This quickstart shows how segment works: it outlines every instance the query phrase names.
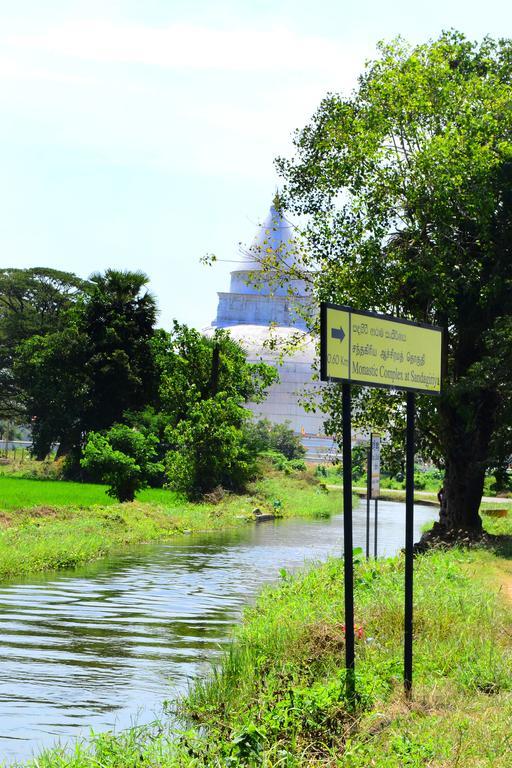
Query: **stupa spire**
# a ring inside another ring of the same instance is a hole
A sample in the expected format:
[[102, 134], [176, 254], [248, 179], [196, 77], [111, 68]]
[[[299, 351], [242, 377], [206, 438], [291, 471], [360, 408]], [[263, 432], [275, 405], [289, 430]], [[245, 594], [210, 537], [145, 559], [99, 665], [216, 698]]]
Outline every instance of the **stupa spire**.
[[293, 226], [285, 217], [282, 210], [282, 204], [278, 192], [275, 193], [272, 204], [264, 221], [258, 228], [254, 240], [248, 249], [242, 251], [243, 261], [235, 271], [253, 271], [261, 269], [263, 260], [277, 264], [282, 264], [289, 267], [294, 265], [297, 248], [293, 235]]

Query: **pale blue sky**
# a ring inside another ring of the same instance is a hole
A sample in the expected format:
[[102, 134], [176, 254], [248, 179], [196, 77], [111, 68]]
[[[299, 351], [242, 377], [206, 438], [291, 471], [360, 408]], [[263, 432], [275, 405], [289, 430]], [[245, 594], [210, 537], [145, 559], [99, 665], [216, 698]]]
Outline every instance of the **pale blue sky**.
[[456, 27], [472, 37], [512, 35], [512, 3], [503, 1], [480, 2], [435, 0], [429, 3], [326, 0], [280, 0], [204, 2], [161, 0], [0, 0], [0, 265], [5, 266], [51, 266], [84, 275], [110, 267], [145, 270], [161, 309], [160, 323], [166, 327], [173, 317], [198, 327], [208, 325], [216, 313], [216, 291], [227, 289], [230, 265], [222, 262], [209, 269], [198, 264], [201, 256], [211, 251], [221, 259], [237, 259], [238, 242], [250, 243], [257, 223], [265, 217], [278, 180], [272, 164], [276, 155], [289, 152], [292, 130], [305, 124], [326, 91], [351, 89], [365, 59], [372, 55], [376, 41], [400, 34], [415, 42], [437, 35], [443, 28]]

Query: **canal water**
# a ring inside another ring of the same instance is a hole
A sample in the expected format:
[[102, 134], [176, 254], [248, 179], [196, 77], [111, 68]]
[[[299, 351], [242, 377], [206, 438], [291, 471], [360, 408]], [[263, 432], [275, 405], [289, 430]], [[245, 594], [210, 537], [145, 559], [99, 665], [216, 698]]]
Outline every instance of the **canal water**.
[[[278, 580], [280, 569], [292, 570], [343, 552], [342, 515], [326, 520], [307, 521], [298, 519], [250, 525], [235, 531], [184, 537], [165, 544], [146, 546], [82, 569], [0, 586], [0, 764], [23, 759], [56, 742], [66, 743], [93, 730], [121, 729], [157, 718], [163, 701], [185, 691], [190, 681], [204, 673], [228, 641], [231, 627], [239, 620], [243, 607], [254, 599], [263, 584]], [[404, 505], [396, 502], [379, 502], [379, 555], [392, 555], [404, 546]], [[354, 546], [365, 546], [365, 504], [354, 511]], [[415, 506], [416, 539], [422, 526], [437, 516], [435, 507]]]

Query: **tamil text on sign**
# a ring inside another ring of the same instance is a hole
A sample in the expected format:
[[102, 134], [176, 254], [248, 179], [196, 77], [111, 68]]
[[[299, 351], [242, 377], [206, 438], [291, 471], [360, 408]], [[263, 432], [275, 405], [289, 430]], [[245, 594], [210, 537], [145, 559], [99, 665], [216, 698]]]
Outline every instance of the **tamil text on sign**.
[[358, 384], [416, 391], [434, 394], [441, 392], [441, 362], [442, 330], [438, 327], [419, 324], [388, 316], [354, 310], [350, 308], [329, 304], [321, 304], [321, 380], [348, 380]]

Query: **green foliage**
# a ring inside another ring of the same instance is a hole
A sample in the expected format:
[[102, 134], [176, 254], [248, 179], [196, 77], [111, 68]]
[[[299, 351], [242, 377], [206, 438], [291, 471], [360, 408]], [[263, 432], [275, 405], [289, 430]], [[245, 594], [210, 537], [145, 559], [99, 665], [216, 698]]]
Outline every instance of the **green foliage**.
[[250, 450], [255, 453], [261, 453], [265, 451], [276, 451], [283, 455], [288, 459], [301, 459], [306, 453], [299, 436], [290, 427], [290, 422], [288, 421], [282, 424], [272, 424], [268, 419], [261, 419], [256, 422], [248, 422], [245, 429], [246, 439]]
[[103, 430], [120, 420], [127, 409], [141, 409], [154, 397], [155, 375], [151, 346], [156, 310], [154, 299], [145, 289], [147, 278], [142, 273], [107, 270], [104, 275], [92, 275], [86, 294], [62, 314], [62, 328], [43, 334], [35, 334], [17, 346], [14, 368], [16, 378], [23, 392], [25, 407], [33, 421], [34, 450], [39, 459], [49, 452], [52, 443], [60, 442], [60, 453], [73, 453], [76, 462], [83, 436], [92, 430]]
[[256, 473], [255, 454], [245, 438], [249, 413], [244, 407], [246, 400], [259, 400], [276, 376], [275, 370], [266, 364], [247, 364], [245, 352], [225, 331], [217, 330], [211, 338], [175, 322], [172, 333], [158, 332], [154, 342], [155, 359], [160, 373], [159, 406], [167, 425], [164, 429], [164, 439], [169, 449], [165, 459], [167, 480], [170, 487], [184, 492], [191, 498], [208, 492], [219, 486], [232, 490], [241, 490]]
[[115, 425], [104, 434], [94, 432], [90, 433], [83, 451], [81, 466], [92, 473], [97, 473], [105, 483], [111, 485], [107, 493], [122, 502], [133, 501], [137, 492], [146, 487], [154, 477], [163, 472], [164, 466], [155, 461], [157, 439], [151, 435], [145, 436], [125, 425]]
[[[450, 526], [479, 527], [478, 509], [486, 467], [500, 467], [512, 451], [512, 169], [512, 41], [504, 39], [472, 42], [453, 30], [423, 45], [410, 46], [400, 39], [380, 44], [377, 58], [367, 64], [356, 89], [349, 97], [333, 94], [324, 99], [309, 125], [296, 134], [296, 159], [278, 162], [287, 184], [283, 202], [296, 214], [310, 214], [305, 236], [312, 247], [304, 265], [314, 277], [316, 298], [440, 325], [444, 330], [444, 389], [440, 398], [418, 397], [418, 453], [446, 469], [444, 522]], [[383, 430], [391, 436], [396, 458], [402, 452], [405, 414], [403, 394], [356, 389], [355, 425]], [[339, 389], [326, 387], [327, 433], [338, 434], [341, 421]]]
[[305, 462], [301, 459], [293, 459], [289, 460], [288, 465], [292, 470], [300, 472], [305, 472], [307, 468]]
[[124, 423], [140, 432], [145, 436], [152, 435], [157, 438], [156, 449], [158, 461], [163, 462], [166, 454], [170, 447], [166, 437], [165, 431], [170, 421], [170, 417], [168, 413], [157, 409], [153, 405], [149, 405], [139, 411], [126, 411], [123, 417], [123, 423]]
[[[89, 441], [81, 465], [80, 454], [87, 435], [109, 429], [115, 423], [125, 422], [158, 449], [153, 458], [167, 462], [170, 486], [186, 491], [190, 496], [208, 492], [218, 485], [233, 489], [242, 488], [255, 474], [254, 456], [243, 435], [248, 416], [243, 406], [248, 400], [259, 401], [276, 377], [275, 369], [264, 364], [248, 364], [244, 350], [220, 329], [210, 338], [175, 322], [171, 333], [153, 331], [156, 312], [154, 299], [145, 289], [147, 278], [142, 273], [107, 270], [104, 275], [93, 275], [73, 303], [62, 288], [55, 289], [60, 299], [58, 323], [37, 327], [27, 321], [28, 335], [18, 337], [13, 347], [12, 370], [26, 411], [30, 416], [35, 457], [42, 459], [50, 454], [53, 444], [58, 443], [58, 456], [65, 455], [67, 477], [79, 476], [79, 466], [101, 473], [118, 497], [131, 498], [136, 490], [144, 485], [147, 470], [132, 453], [137, 447], [117, 448], [110, 440], [119, 441], [118, 427], [106, 436], [94, 435]], [[286, 429], [276, 430], [273, 439], [296, 457], [302, 453]], [[10, 315], [4, 323], [9, 329]]]
[[19, 440], [21, 436], [20, 430], [12, 422], [5, 420], [0, 420], [0, 439], [8, 442], [11, 441]]
[[167, 413], [175, 423], [186, 417], [191, 404], [214, 396], [220, 392], [242, 404], [250, 400], [256, 402], [263, 399], [266, 390], [277, 377], [275, 369], [263, 363], [248, 363], [243, 348], [232, 339], [227, 331], [217, 328], [211, 338], [175, 321], [171, 333], [160, 331], [156, 333], [153, 343], [154, 355], [160, 378], [160, 388], [159, 397], [160, 409]]
[[0, 271], [0, 417], [21, 421], [26, 420], [27, 412], [23, 406], [23, 390], [13, 371], [17, 345], [35, 335], [43, 335], [60, 330], [63, 326], [66, 311], [87, 288], [87, 283], [73, 274], [47, 268], [18, 269], [6, 268]]
[[248, 412], [232, 397], [219, 394], [206, 400], [201, 400], [191, 405], [186, 418], [181, 420], [175, 427], [169, 426], [166, 431], [167, 440], [173, 446], [166, 456], [166, 471], [169, 487], [185, 492], [190, 497], [199, 496], [219, 486], [232, 490], [241, 490], [256, 474], [255, 458], [248, 450], [244, 440], [243, 426], [248, 417]]
[[89, 416], [90, 429], [104, 429], [121, 418], [127, 409], [140, 409], [154, 398], [156, 382], [151, 345], [156, 317], [156, 305], [154, 297], [147, 291], [148, 276], [141, 272], [122, 272], [108, 269], [103, 275], [96, 274], [91, 277], [92, 287], [90, 298], [83, 306], [81, 324], [89, 339], [90, 351], [87, 362], [87, 371], [90, 382], [90, 398], [94, 406]]
[[31, 422], [34, 455], [39, 459], [43, 459], [49, 454], [54, 443], [61, 442], [64, 448], [79, 444], [84, 426], [84, 415], [91, 407], [87, 378], [85, 370], [88, 342], [87, 338], [73, 318], [68, 317], [67, 326], [59, 331], [31, 337], [18, 346], [14, 369], [17, 380], [23, 389], [23, 397]]
[[[437, 493], [443, 485], [444, 479], [444, 473], [436, 468], [432, 468], [425, 470], [420, 469], [416, 466], [414, 474], [414, 478], [415, 490], [422, 490]], [[406, 486], [405, 477], [401, 472], [393, 476], [381, 475], [381, 488], [388, 489], [404, 490]]]
[[268, 450], [258, 454], [265, 462], [269, 462], [274, 467], [285, 474], [289, 474], [293, 472], [305, 472], [307, 468], [305, 462], [301, 459], [287, 459], [286, 456], [279, 452], [274, 450]]
[[352, 477], [354, 481], [358, 481], [365, 475], [367, 462], [368, 448], [363, 445], [355, 445], [352, 449]]

